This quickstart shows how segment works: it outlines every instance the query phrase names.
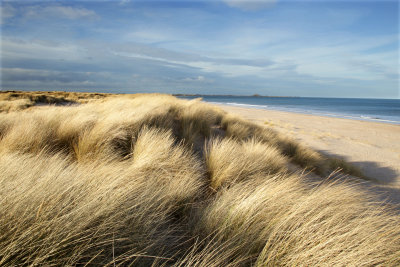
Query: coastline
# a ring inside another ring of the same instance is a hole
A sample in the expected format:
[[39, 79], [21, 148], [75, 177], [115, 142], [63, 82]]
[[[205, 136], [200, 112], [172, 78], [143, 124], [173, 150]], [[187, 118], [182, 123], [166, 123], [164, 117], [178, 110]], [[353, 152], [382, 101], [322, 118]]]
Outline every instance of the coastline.
[[376, 122], [400, 125], [400, 111], [398, 108], [400, 104], [400, 99], [374, 99], [352, 98], [341, 98], [285, 97], [248, 96], [216, 95], [207, 95], [199, 96], [178, 96], [178, 98], [189, 99], [193, 99], [197, 98], [209, 103], [227, 105], [238, 107], [273, 110], [286, 112], [290, 112], [320, 116], [358, 120]]
[[270, 127], [277, 131], [290, 136], [303, 143], [319, 151], [324, 154], [338, 156], [343, 158], [361, 169], [366, 175], [379, 181], [382, 185], [400, 189], [400, 143], [398, 142], [400, 135], [400, 125], [387, 123], [315, 115], [273, 110], [274, 109], [261, 109], [220, 104], [210, 103], [221, 108], [227, 112], [235, 114], [253, 122]]
[[223, 105], [235, 107], [239, 107], [255, 109], [260, 110], [268, 110], [281, 112], [285, 112], [299, 114], [316, 116], [321, 117], [326, 117], [352, 120], [372, 122], [382, 123], [396, 125], [400, 125], [400, 121], [398, 121], [368, 116], [363, 116], [349, 115], [337, 113], [331, 113], [320, 111], [319, 112], [313, 111], [307, 111], [300, 109], [290, 109], [282, 107], [273, 106], [267, 105], [255, 105], [249, 104], [233, 103], [211, 102], [207, 103], [218, 105]]

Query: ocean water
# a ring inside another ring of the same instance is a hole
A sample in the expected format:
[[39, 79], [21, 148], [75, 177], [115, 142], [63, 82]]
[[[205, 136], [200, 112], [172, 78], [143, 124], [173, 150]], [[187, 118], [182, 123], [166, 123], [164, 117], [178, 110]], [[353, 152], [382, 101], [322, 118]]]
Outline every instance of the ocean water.
[[[244, 96], [201, 96], [204, 101], [217, 104], [224, 104], [233, 106], [263, 109], [268, 109], [316, 115], [334, 117], [362, 120], [396, 124], [400, 124], [400, 99], [372, 99], [338, 98], [322, 98], [300, 97], [266, 97]], [[180, 98], [189, 99], [197, 98], [200, 96], [180, 96]]]

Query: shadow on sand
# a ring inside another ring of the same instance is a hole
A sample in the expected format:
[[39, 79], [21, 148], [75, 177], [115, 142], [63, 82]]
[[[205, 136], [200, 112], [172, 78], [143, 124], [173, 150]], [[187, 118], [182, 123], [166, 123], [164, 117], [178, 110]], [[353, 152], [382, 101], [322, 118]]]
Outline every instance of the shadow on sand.
[[379, 200], [384, 201], [391, 204], [395, 204], [399, 210], [400, 208], [400, 188], [399, 184], [398, 179], [400, 179], [400, 173], [390, 167], [382, 166], [378, 163], [370, 161], [350, 161], [345, 157], [322, 150], [319, 150], [320, 153], [329, 157], [334, 157], [341, 158], [345, 160], [351, 164], [359, 168], [366, 177], [372, 180], [361, 180], [361, 178], [358, 178], [360, 181], [359, 185], [364, 189], [372, 193], [377, 196]]

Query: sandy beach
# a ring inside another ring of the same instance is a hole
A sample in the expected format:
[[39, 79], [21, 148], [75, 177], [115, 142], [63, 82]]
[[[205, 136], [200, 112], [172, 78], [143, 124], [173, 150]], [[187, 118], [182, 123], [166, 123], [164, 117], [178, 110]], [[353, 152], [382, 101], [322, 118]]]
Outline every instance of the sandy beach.
[[230, 113], [236, 114], [253, 122], [271, 127], [277, 131], [291, 136], [303, 143], [325, 154], [339, 156], [359, 167], [363, 172], [367, 176], [377, 180], [381, 183], [378, 187], [384, 191], [390, 190], [393, 198], [400, 200], [400, 125], [327, 117], [279, 111], [237, 107], [225, 105], [217, 105], [222, 109]]

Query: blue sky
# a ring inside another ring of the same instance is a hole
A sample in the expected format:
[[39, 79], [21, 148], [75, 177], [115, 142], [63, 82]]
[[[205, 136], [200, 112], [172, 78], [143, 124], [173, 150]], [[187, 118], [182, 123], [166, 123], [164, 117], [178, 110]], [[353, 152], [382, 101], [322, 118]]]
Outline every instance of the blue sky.
[[1, 13], [1, 89], [88, 91], [129, 93], [148, 92], [219, 94], [343, 97], [399, 98], [399, 1], [360, 1], [285, 0], [239, 1], [228, 0], [218, 1], [127, 1], [3, 1]]

